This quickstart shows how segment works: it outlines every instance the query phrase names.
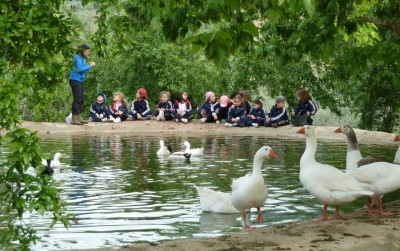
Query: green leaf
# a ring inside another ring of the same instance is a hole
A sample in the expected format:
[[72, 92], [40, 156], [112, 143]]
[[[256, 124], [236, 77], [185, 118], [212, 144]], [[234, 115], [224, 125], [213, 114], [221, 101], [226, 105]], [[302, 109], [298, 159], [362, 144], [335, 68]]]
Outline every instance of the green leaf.
[[309, 16], [309, 17], [313, 17], [315, 13], [315, 5], [314, 0], [302, 0], [303, 2], [304, 7], [306, 11]]
[[269, 22], [273, 25], [276, 25], [278, 23], [281, 16], [281, 13], [280, 12], [273, 9], [268, 9], [270, 10], [267, 10], [264, 14], [267, 18]]

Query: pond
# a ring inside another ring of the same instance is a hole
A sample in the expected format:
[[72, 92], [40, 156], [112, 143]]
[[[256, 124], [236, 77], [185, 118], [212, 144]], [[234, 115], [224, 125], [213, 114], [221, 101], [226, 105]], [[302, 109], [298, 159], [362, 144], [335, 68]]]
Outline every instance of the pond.
[[[204, 157], [192, 158], [190, 162], [158, 159], [156, 153], [159, 147], [159, 136], [130, 136], [105, 134], [100, 136], [47, 136], [41, 140], [41, 151], [50, 155], [60, 152], [66, 155], [61, 169], [55, 171], [54, 178], [62, 192], [62, 196], [68, 205], [68, 213], [76, 214], [75, 223], [67, 230], [59, 223], [50, 230], [51, 216], [42, 217], [35, 214], [26, 217], [25, 221], [37, 228], [44, 241], [32, 246], [33, 250], [49, 249], [54, 250], [111, 247], [118, 247], [136, 242], [151, 242], [181, 238], [214, 237], [228, 233], [241, 231], [240, 214], [219, 214], [202, 212], [198, 195], [193, 185], [206, 187], [229, 193], [231, 181], [251, 171], [254, 153], [263, 145], [270, 145], [280, 158], [266, 160], [263, 165], [263, 175], [269, 190], [269, 197], [262, 208], [265, 222], [260, 224], [253, 223], [257, 216], [254, 208], [250, 216], [251, 225], [258, 227], [300, 220], [320, 216], [323, 208], [316, 199], [304, 190], [298, 179], [299, 167], [299, 160], [305, 148], [305, 140], [282, 139], [246, 136], [180, 137], [164, 136], [164, 141], [176, 150], [183, 149], [183, 141], [188, 140], [194, 148], [205, 146]], [[337, 142], [319, 141], [316, 160], [344, 169], [347, 143]], [[383, 157], [392, 160], [397, 149], [397, 145], [360, 145], [363, 154]], [[364, 206], [365, 199], [360, 199], [343, 207], [343, 212]], [[384, 202], [394, 199], [387, 195]]]

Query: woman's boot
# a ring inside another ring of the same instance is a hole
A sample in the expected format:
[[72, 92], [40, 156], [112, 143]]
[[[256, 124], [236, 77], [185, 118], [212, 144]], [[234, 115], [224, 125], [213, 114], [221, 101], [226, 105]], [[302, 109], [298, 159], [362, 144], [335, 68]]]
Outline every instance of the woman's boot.
[[82, 116], [81, 115], [80, 113], [78, 116], [79, 123], [80, 122], [82, 124], [86, 124], [89, 122], [87, 120], [83, 120]]
[[73, 113], [72, 117], [72, 121], [71, 124], [76, 125], [83, 125], [79, 120], [79, 115], [74, 115]]

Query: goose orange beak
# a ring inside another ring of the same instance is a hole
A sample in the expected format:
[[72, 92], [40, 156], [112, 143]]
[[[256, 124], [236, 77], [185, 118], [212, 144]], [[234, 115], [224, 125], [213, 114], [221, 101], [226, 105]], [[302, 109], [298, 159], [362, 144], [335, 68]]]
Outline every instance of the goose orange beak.
[[339, 133], [342, 133], [342, 131], [340, 127], [338, 128], [333, 132]]
[[271, 158], [278, 158], [279, 157], [271, 148], [269, 155]]
[[396, 135], [394, 138], [394, 142], [399, 141], [400, 141], [400, 135]]
[[305, 134], [305, 128], [304, 127], [300, 129], [296, 132], [300, 134]]

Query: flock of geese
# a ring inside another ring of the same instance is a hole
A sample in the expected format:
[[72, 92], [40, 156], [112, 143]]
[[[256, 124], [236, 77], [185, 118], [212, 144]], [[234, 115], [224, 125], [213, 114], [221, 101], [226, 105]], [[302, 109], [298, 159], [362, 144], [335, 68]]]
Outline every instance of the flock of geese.
[[[338, 127], [334, 132], [346, 134], [348, 141], [348, 145], [346, 157], [346, 171], [344, 172], [331, 165], [321, 163], [315, 160], [315, 156], [317, 149], [317, 141], [315, 132], [312, 126], [306, 125], [296, 132], [305, 135], [306, 141], [306, 148], [300, 160], [299, 180], [308, 192], [319, 200], [323, 207], [322, 217], [313, 220], [325, 220], [339, 218], [339, 207], [343, 204], [349, 203], [360, 197], [367, 196], [367, 212], [388, 216], [392, 214], [383, 210], [382, 201], [382, 196], [400, 188], [400, 146], [396, 153], [394, 163], [389, 163], [373, 157], [367, 157], [363, 158], [359, 150], [356, 136], [353, 129], [349, 126]], [[242, 213], [243, 230], [248, 231], [252, 229], [246, 221], [246, 211], [252, 208], [257, 208], [258, 216], [256, 222], [263, 222], [263, 215], [260, 208], [265, 202], [268, 196], [268, 191], [261, 172], [263, 161], [268, 158], [278, 158], [277, 154], [268, 146], [262, 146], [254, 156], [252, 173], [234, 180], [231, 185], [232, 189], [231, 193], [216, 191], [206, 188], [195, 186], [198, 193], [203, 211], [218, 213]], [[327, 212], [328, 205], [335, 205], [335, 213], [329, 218]], [[400, 137], [396, 136], [394, 141], [400, 141]], [[373, 209], [374, 203], [378, 210]]]
[[[339, 208], [341, 204], [349, 203], [360, 197], [367, 196], [367, 212], [388, 216], [391, 212], [385, 212], [382, 205], [382, 197], [386, 194], [394, 191], [400, 188], [400, 145], [397, 151], [393, 163], [386, 162], [373, 157], [362, 157], [354, 130], [349, 126], [342, 126], [334, 132], [346, 134], [348, 143], [346, 158], [346, 171], [344, 172], [331, 165], [321, 163], [315, 160], [315, 156], [317, 149], [317, 140], [315, 132], [312, 126], [306, 125], [296, 132], [305, 135], [306, 141], [306, 148], [300, 160], [299, 180], [308, 192], [319, 200], [323, 207], [322, 217], [314, 220], [325, 220], [339, 217]], [[243, 230], [248, 231], [255, 228], [249, 226], [246, 217], [246, 212], [252, 208], [256, 208], [258, 215], [256, 222], [263, 222], [263, 214], [260, 208], [268, 198], [268, 190], [262, 174], [263, 161], [270, 158], [279, 158], [270, 146], [263, 146], [254, 155], [252, 172], [240, 178], [233, 180], [231, 185], [232, 191], [228, 192], [215, 191], [208, 188], [195, 186], [198, 193], [201, 205], [203, 211], [218, 213], [241, 213]], [[160, 147], [156, 154], [161, 158], [187, 160], [194, 156], [203, 156], [204, 147], [192, 149], [188, 141], [184, 142], [185, 150], [174, 153], [170, 147], [165, 145], [163, 140], [160, 140]], [[42, 164], [46, 167], [44, 173], [51, 175], [54, 171], [52, 168], [60, 166], [60, 159], [64, 156], [60, 153], [56, 153], [53, 160], [43, 160]], [[327, 211], [328, 205], [335, 205], [335, 213], [328, 217]], [[398, 134], [393, 141], [400, 141]]]

